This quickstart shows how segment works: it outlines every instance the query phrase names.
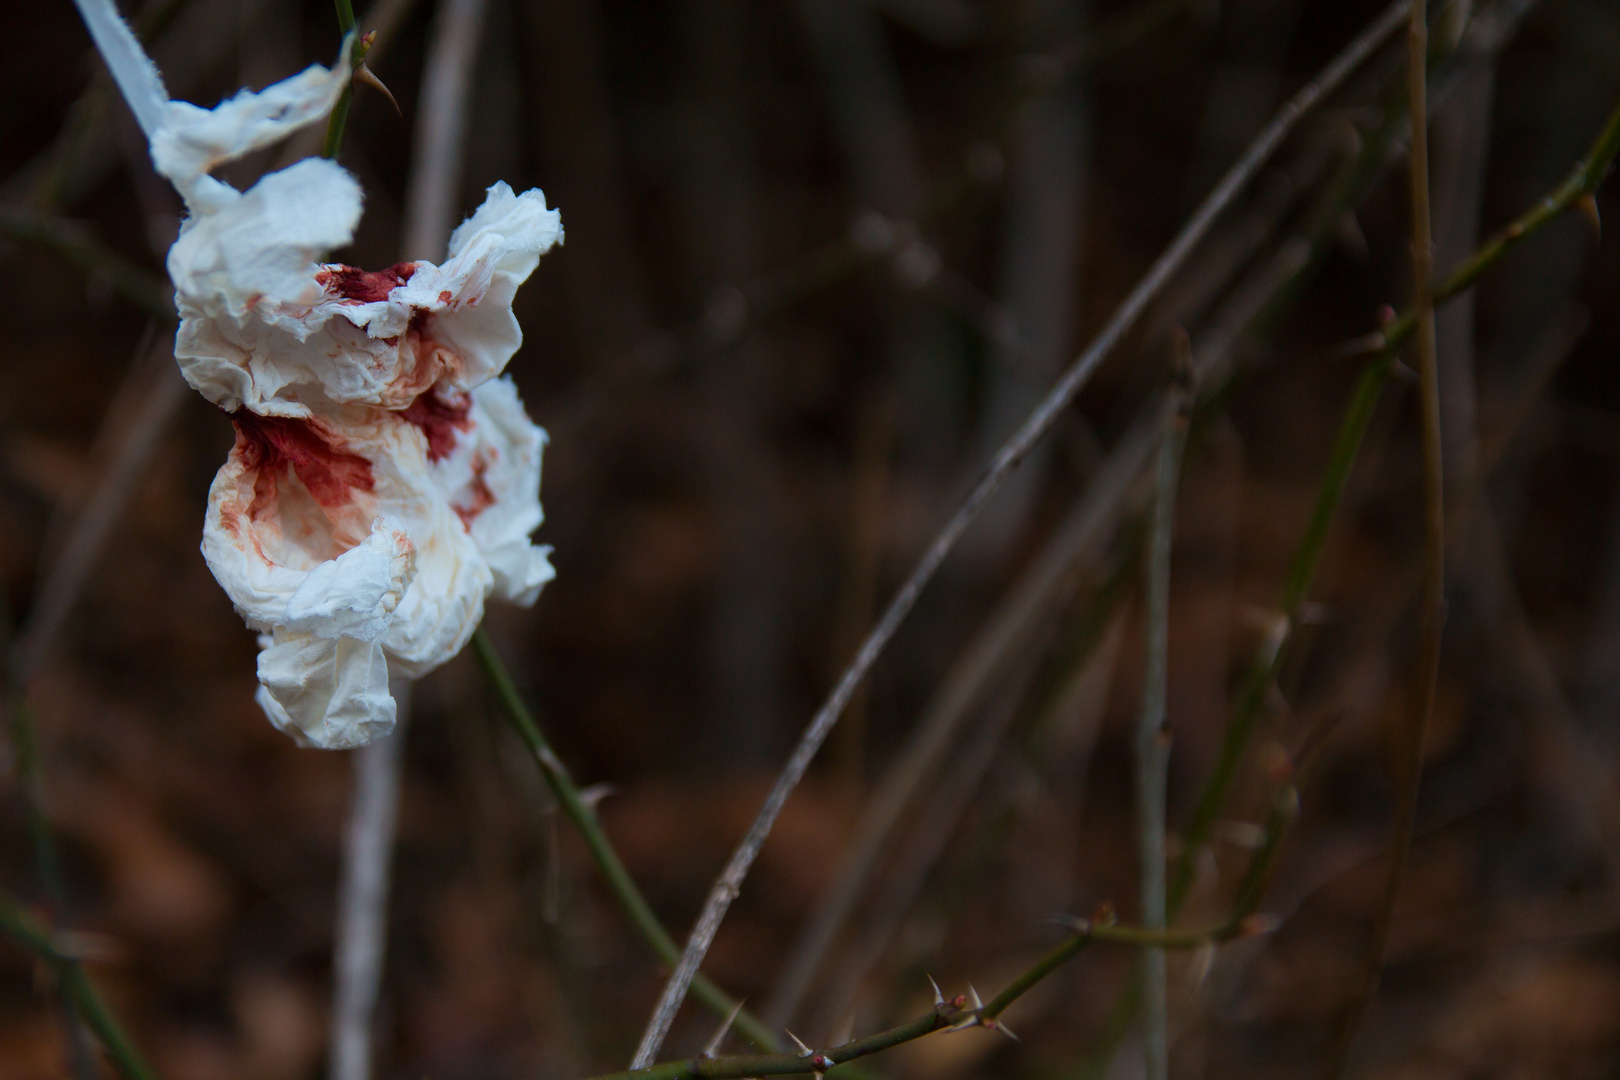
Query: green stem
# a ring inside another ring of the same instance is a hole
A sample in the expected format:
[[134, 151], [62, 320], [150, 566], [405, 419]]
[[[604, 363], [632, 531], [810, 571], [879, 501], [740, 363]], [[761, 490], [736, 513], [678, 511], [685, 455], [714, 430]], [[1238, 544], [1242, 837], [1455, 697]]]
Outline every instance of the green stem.
[[[527, 708], [487, 634], [480, 628], [473, 637], [473, 648], [507, 718], [532, 755], [564, 813], [579, 832], [609, 888], [645, 942], [664, 964], [673, 967], [680, 960], [680, 950], [640, 891], [600, 825], [593, 809], [588, 805]], [[781, 1044], [773, 1031], [745, 1010], [737, 1015], [733, 1026], [748, 1042], [762, 1049], [777, 1050]], [[693, 994], [718, 1015], [729, 1016], [738, 1003], [704, 975], [693, 981]]]
[[[1307, 529], [1286, 576], [1280, 601], [1278, 630], [1259, 645], [1244, 682], [1213, 771], [1202, 792], [1183, 838], [1183, 853], [1171, 883], [1170, 906], [1172, 913], [1182, 902], [1191, 883], [1193, 855], [1206, 840], [1224, 805], [1237, 769], [1287, 645], [1294, 619], [1309, 592], [1333, 521], [1397, 349], [1418, 327], [1414, 308], [1393, 319], [1382, 334], [1379, 352], [1363, 369], [1340, 429]], [[1606, 176], [1620, 148], [1620, 108], [1615, 107], [1588, 153], [1553, 192], [1485, 243], [1433, 289], [1432, 301], [1436, 306], [1457, 296], [1523, 241], [1592, 194]]]
[[1074, 933], [1040, 959], [986, 1005], [966, 1010], [963, 999], [936, 1004], [934, 1009], [910, 1021], [830, 1049], [802, 1054], [737, 1055], [690, 1058], [602, 1076], [593, 1080], [741, 1080], [748, 1077], [818, 1073], [954, 1026], [997, 1026], [997, 1018], [1011, 1004], [1091, 944], [1117, 944], [1125, 946], [1180, 950], [1203, 948], [1255, 932], [1247, 911], [1218, 927], [1206, 931], [1152, 929], [1101, 922], [1081, 924]]
[[[1620, 148], [1620, 105], [1616, 105], [1588, 153], [1556, 188], [1531, 208], [1480, 246], [1469, 258], [1432, 288], [1432, 302], [1437, 306], [1466, 290], [1510, 252], [1553, 220], [1593, 196], [1607, 175]], [[1418, 309], [1409, 306], [1383, 330], [1381, 344], [1388, 348], [1396, 347], [1409, 338], [1418, 327]]]
[[[1145, 683], [1136, 743], [1136, 787], [1141, 873], [1141, 923], [1150, 930], [1166, 928], [1166, 814], [1171, 731], [1167, 716], [1167, 698], [1171, 571], [1176, 497], [1193, 401], [1186, 337], [1182, 333], [1176, 385], [1171, 394], [1157, 461], [1155, 498], [1150, 529], [1146, 610]], [[1169, 1070], [1168, 976], [1164, 950], [1150, 947], [1142, 956], [1142, 975], [1147, 1006], [1144, 1038], [1146, 1080], [1166, 1080]]]
[[1199, 797], [1192, 817], [1182, 836], [1182, 850], [1169, 888], [1169, 910], [1172, 917], [1184, 901], [1192, 883], [1195, 853], [1203, 846], [1223, 808], [1284, 652], [1293, 622], [1309, 591], [1324, 550], [1329, 529], [1338, 510], [1393, 361], [1393, 353], [1385, 351], [1368, 363], [1363, 369], [1335, 439], [1327, 470], [1320, 486], [1306, 531], [1285, 579], [1276, 624], [1257, 649], [1240, 692], [1214, 768]]
[[[352, 99], [353, 88], [352, 80], [344, 88], [329, 118], [321, 156], [331, 159], [336, 158], [344, 135], [347, 117]], [[336, 13], [341, 35], [347, 40], [355, 29], [356, 20], [350, 0], [335, 0]], [[350, 47], [349, 61], [352, 75], [364, 62], [369, 46], [363, 38], [355, 37]]]
[[50, 933], [41, 923], [26, 912], [18, 901], [7, 893], [0, 892], [0, 932], [14, 938], [50, 966], [80, 1015], [102, 1044], [107, 1053], [128, 1080], [157, 1080], [157, 1074], [144, 1062], [94, 988], [76, 959], [61, 949]]

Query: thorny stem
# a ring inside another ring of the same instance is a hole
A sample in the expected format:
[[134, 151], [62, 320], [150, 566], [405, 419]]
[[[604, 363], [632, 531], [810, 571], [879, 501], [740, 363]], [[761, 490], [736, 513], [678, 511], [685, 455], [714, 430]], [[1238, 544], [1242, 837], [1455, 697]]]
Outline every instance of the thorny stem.
[[1241, 894], [1247, 905], [1237, 908], [1223, 924], [1207, 929], [1157, 929], [1117, 924], [1106, 914], [1091, 920], [1069, 920], [1074, 932], [1029, 967], [986, 1004], [971, 1009], [964, 997], [937, 1002], [932, 1010], [912, 1020], [840, 1046], [806, 1054], [783, 1054], [700, 1057], [663, 1063], [594, 1078], [598, 1080], [741, 1080], [748, 1077], [818, 1073], [943, 1030], [976, 1026], [999, 1028], [999, 1018], [1013, 1003], [1093, 943], [1165, 950], [1203, 949], [1273, 929], [1273, 923], [1254, 914], [1297, 803], [1288, 787], [1277, 801], [1268, 842], [1256, 852], [1247, 877], [1260, 885]]
[[[1510, 252], [1549, 223], [1571, 209], [1578, 207], [1595, 216], [1596, 209], [1592, 199], [1609, 172], [1620, 146], [1620, 104], [1606, 121], [1587, 156], [1577, 163], [1558, 186], [1530, 209], [1485, 242], [1466, 260], [1432, 288], [1431, 298], [1434, 305], [1446, 302], [1466, 290]], [[1393, 348], [1405, 342], [1418, 327], [1418, 313], [1415, 307], [1403, 311], [1386, 326], [1376, 341], [1379, 346]]]
[[1381, 354], [1363, 368], [1339, 428], [1307, 527], [1286, 576], [1278, 612], [1258, 647], [1241, 689], [1214, 768], [1201, 793], [1193, 814], [1182, 834], [1182, 852], [1171, 880], [1168, 905], [1172, 917], [1185, 899], [1192, 882], [1195, 855], [1205, 842], [1222, 810], [1290, 635], [1292, 625], [1309, 592], [1329, 533], [1392, 364], [1392, 354]]
[[[1183, 852], [1172, 881], [1170, 907], [1177, 908], [1191, 884], [1192, 860], [1219, 816], [1300, 609], [1308, 595], [1330, 527], [1398, 348], [1416, 329], [1415, 311], [1409, 310], [1393, 319], [1380, 336], [1378, 353], [1364, 366], [1339, 429], [1305, 534], [1286, 575], [1273, 629], [1260, 643], [1242, 687], [1214, 769], [1199, 798], [1188, 827], [1183, 832]], [[1589, 200], [1608, 173], [1620, 148], [1620, 107], [1616, 106], [1587, 154], [1556, 189], [1489, 240], [1432, 289], [1431, 300], [1437, 306], [1466, 290], [1519, 244], [1565, 212]]]
[[[472, 638], [473, 649], [506, 717], [535, 760], [546, 783], [581, 836], [609, 888], [645, 942], [663, 963], [673, 967], [680, 958], [679, 949], [643, 896], [600, 825], [593, 808], [585, 800], [528, 709], [486, 632], [481, 627]], [[733, 1028], [751, 1044], [764, 1050], [776, 1050], [781, 1044], [774, 1032], [746, 1010], [737, 1014]], [[700, 975], [693, 983], [693, 993], [719, 1016], [728, 1016], [737, 1002], [705, 976]]]
[[991, 461], [988, 469], [933, 541], [810, 722], [755, 819], [713, 886], [674, 973], [667, 984], [634, 1058], [634, 1068], [649, 1064], [656, 1056], [689, 985], [783, 806], [851, 698], [950, 551], [997, 489], [1057, 421], [1104, 358], [1130, 329], [1210, 230], [1215, 220], [1257, 173], [1304, 115], [1335, 89], [1401, 25], [1407, 10], [1407, 0], [1397, 0], [1276, 114], [1208, 196], [1099, 333]]
[[[1171, 732], [1166, 712], [1171, 564], [1175, 522], [1175, 503], [1194, 395], [1191, 380], [1190, 347], [1183, 332], [1178, 337], [1175, 385], [1170, 395], [1158, 457], [1149, 546], [1146, 614], [1145, 687], [1136, 744], [1136, 787], [1141, 875], [1141, 923], [1149, 931], [1164, 930], [1166, 923], [1166, 809]], [[1143, 952], [1142, 967], [1146, 1007], [1146, 1080], [1167, 1080], [1169, 1068], [1168, 976], [1164, 949], [1150, 948]]]
[[1438, 681], [1445, 612], [1445, 515], [1440, 396], [1432, 279], [1432, 242], [1426, 96], [1427, 0], [1413, 0], [1409, 30], [1409, 90], [1411, 106], [1410, 193], [1412, 211], [1414, 288], [1413, 315], [1418, 350], [1425, 505], [1423, 584], [1417, 673], [1392, 832], [1390, 864], [1362, 987], [1344, 1021], [1330, 1075], [1343, 1075], [1358, 1033], [1375, 998], [1414, 836], [1425, 743]]
[[128, 1080], [156, 1080], [157, 1076], [139, 1055], [84, 973], [78, 961], [60, 947], [47, 929], [24, 909], [20, 903], [8, 893], [0, 892], [0, 932], [12, 937], [30, 950], [50, 967], [79, 1014], [100, 1041], [108, 1054]]
[[[353, 79], [342, 90], [338, 100], [329, 117], [321, 156], [330, 159], [336, 157], [341, 146], [353, 92]], [[355, 29], [356, 21], [351, 0], [334, 0], [340, 35], [347, 39]], [[350, 48], [349, 62], [352, 74], [360, 70], [369, 49], [369, 43], [362, 37], [356, 36]]]

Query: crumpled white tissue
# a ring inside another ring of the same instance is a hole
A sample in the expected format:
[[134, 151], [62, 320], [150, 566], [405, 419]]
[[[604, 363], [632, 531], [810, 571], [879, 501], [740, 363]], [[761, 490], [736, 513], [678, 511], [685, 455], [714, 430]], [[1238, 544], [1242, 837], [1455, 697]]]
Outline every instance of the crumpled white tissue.
[[445, 263], [412, 262], [373, 272], [317, 260], [351, 241], [363, 203], [358, 182], [335, 162], [310, 158], [265, 176], [241, 193], [208, 172], [325, 117], [350, 79], [345, 63], [312, 68], [256, 93], [244, 91], [210, 110], [169, 99], [159, 74], [109, 0], [75, 0], [109, 68], [147, 136], [155, 166], [177, 187], [190, 212], [166, 260], [181, 317], [175, 354], [187, 382], [233, 417], [237, 440], [210, 489], [201, 549], [211, 570], [260, 641], [258, 702], [274, 725], [304, 745], [350, 749], [387, 733], [396, 721], [389, 676], [420, 677], [455, 655], [470, 639], [489, 595], [527, 606], [553, 574], [546, 549], [529, 541], [543, 519], [539, 498], [544, 431], [528, 419], [511, 380], [499, 377], [523, 339], [511, 301], [544, 252], [563, 239], [560, 220], [537, 189], [517, 194], [502, 182], [491, 187], [482, 206], [452, 234]]

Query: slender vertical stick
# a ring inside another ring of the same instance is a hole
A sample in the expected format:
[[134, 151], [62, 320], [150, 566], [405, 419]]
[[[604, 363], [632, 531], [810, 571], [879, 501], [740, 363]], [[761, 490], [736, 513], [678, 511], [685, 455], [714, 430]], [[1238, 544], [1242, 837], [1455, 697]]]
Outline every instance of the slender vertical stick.
[[485, 0], [444, 0], [432, 26], [432, 42], [424, 66], [412, 167], [406, 193], [405, 227], [401, 255], [407, 259], [440, 259], [458, 214], [471, 75], [484, 23]]
[[1389, 870], [1362, 991], [1347, 1017], [1333, 1065], [1333, 1075], [1343, 1074], [1356, 1038], [1376, 994], [1414, 835], [1426, 735], [1436, 693], [1445, 613], [1444, 580], [1445, 509], [1441, 412], [1434, 307], [1426, 92], [1427, 0], [1413, 0], [1409, 25], [1409, 88], [1412, 122], [1410, 161], [1414, 286], [1413, 312], [1420, 381], [1425, 523], [1422, 600], [1417, 670], [1403, 760], [1397, 764], [1399, 788], [1393, 826]]
[[411, 686], [409, 680], [395, 679], [390, 687], [399, 709], [394, 732], [353, 752], [354, 789], [345, 843], [344, 862], [335, 945], [330, 1080], [367, 1080], [371, 1076], [373, 1023], [385, 948], [391, 856], [394, 844]]
[[[1166, 923], [1166, 807], [1171, 736], [1167, 718], [1168, 646], [1170, 582], [1177, 491], [1192, 402], [1189, 347], [1183, 333], [1179, 342], [1175, 388], [1170, 397], [1157, 463], [1155, 496], [1149, 541], [1146, 616], [1145, 684], [1136, 744], [1136, 790], [1141, 870], [1141, 923], [1146, 930], [1164, 930]], [[1168, 988], [1165, 950], [1150, 947], [1143, 952], [1146, 1080], [1167, 1080], [1169, 1067]]]
[[[396, 678], [389, 687], [400, 708], [395, 734], [355, 753], [355, 796], [349, 829], [335, 958], [331, 1080], [370, 1080], [373, 1018], [381, 979], [388, 896], [388, 867], [392, 853], [405, 729], [409, 710], [410, 681]], [[457, 206], [469, 86], [482, 23], [484, 0], [447, 0], [439, 13], [425, 63], [401, 248], [405, 258], [442, 259]], [[354, 20], [349, 0], [336, 0], [346, 35], [352, 31]], [[366, 43], [357, 39], [351, 61], [356, 68], [364, 60]], [[343, 121], [335, 111], [336, 137], [341, 138]], [[328, 156], [337, 149], [329, 126]]]
[[79, 1014], [101, 1042], [107, 1054], [127, 1080], [156, 1080], [157, 1074], [144, 1062], [94, 988], [76, 958], [64, 950], [47, 929], [28, 913], [18, 901], [8, 893], [0, 891], [0, 933], [17, 940], [33, 952], [52, 969], [67, 996], [71, 997]]

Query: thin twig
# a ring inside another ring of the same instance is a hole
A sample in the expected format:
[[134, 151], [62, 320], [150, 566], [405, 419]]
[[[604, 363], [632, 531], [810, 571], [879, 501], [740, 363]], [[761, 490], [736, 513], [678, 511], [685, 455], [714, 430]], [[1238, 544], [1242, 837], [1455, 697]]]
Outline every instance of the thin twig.
[[[1620, 148], [1620, 105], [1616, 105], [1589, 151], [1554, 190], [1476, 249], [1472, 256], [1433, 286], [1431, 297], [1434, 304], [1441, 304], [1469, 288], [1513, 250], [1546, 225], [1571, 209], [1584, 206], [1593, 200], [1597, 189], [1606, 177]], [[1417, 310], [1409, 306], [1384, 328], [1376, 343], [1378, 347], [1392, 348], [1403, 344], [1418, 327]], [[1595, 203], [1586, 211], [1595, 214]]]
[[81, 224], [40, 211], [16, 206], [0, 207], [0, 235], [52, 248], [85, 272], [91, 281], [104, 283], [113, 291], [151, 314], [167, 318], [174, 317], [173, 290], [166, 281], [101, 243]]
[[1393, 824], [1388, 873], [1368, 956], [1367, 969], [1358, 994], [1344, 1018], [1329, 1076], [1343, 1076], [1360, 1030], [1376, 997], [1414, 838], [1426, 740], [1438, 682], [1445, 612], [1445, 534], [1446, 518], [1439, 371], [1432, 282], [1433, 243], [1430, 198], [1427, 90], [1427, 0], [1413, 0], [1408, 36], [1408, 86], [1411, 122], [1409, 165], [1412, 224], [1413, 312], [1418, 358], [1425, 505], [1423, 575], [1417, 667], [1403, 758], [1398, 764], [1398, 792]]
[[[608, 887], [640, 935], [662, 962], [672, 967], [680, 960], [679, 949], [630, 876], [595, 815], [533, 718], [484, 629], [474, 633], [472, 648], [505, 716], [534, 759], [563, 812], [578, 831]], [[757, 1048], [776, 1051], [781, 1044], [773, 1031], [745, 1010], [737, 1014], [733, 1028]], [[719, 1016], [730, 1015], [737, 1002], [701, 973], [693, 984], [694, 995]]]
[[1407, 0], [1397, 0], [1314, 79], [1297, 93], [1268, 124], [1212, 192], [1091, 343], [993, 459], [991, 465], [928, 549], [808, 726], [756, 818], [713, 887], [677, 967], [664, 990], [633, 1061], [643, 1067], [655, 1058], [689, 985], [783, 806], [853, 694], [956, 542], [1001, 484], [1056, 422], [1103, 359], [1135, 323], [1227, 207], [1266, 162], [1300, 119], [1349, 75], [1399, 27], [1407, 11]]
[[[1411, 310], [1395, 319], [1383, 333], [1381, 350], [1363, 369], [1338, 433], [1307, 529], [1285, 579], [1273, 631], [1261, 641], [1241, 689], [1215, 767], [1200, 796], [1188, 827], [1183, 831], [1183, 852], [1171, 883], [1171, 910], [1176, 908], [1190, 883], [1193, 857], [1221, 812], [1268, 688], [1281, 661], [1299, 607], [1307, 598], [1330, 526], [1393, 360], [1393, 350], [1405, 342], [1417, 325]], [[1620, 105], [1616, 106], [1587, 154], [1556, 189], [1479, 248], [1469, 259], [1434, 287], [1432, 302], [1442, 304], [1471, 286], [1519, 244], [1594, 193], [1620, 151]]]
[[1000, 603], [950, 667], [950, 673], [899, 754], [879, 790], [870, 799], [855, 830], [855, 838], [823, 900], [791, 952], [765, 1016], [775, 1025], [789, 1022], [887, 848], [893, 834], [928, 777], [933, 774], [974, 707], [1048, 607], [1061, 582], [1077, 559], [1097, 545], [1152, 453], [1162, 409], [1154, 408], [1128, 430], [1041, 553], [1009, 588]]
[[78, 960], [58, 944], [49, 931], [27, 912], [19, 902], [8, 893], [0, 891], [0, 932], [17, 940], [48, 965], [73, 1001], [78, 1012], [100, 1041], [109, 1056], [128, 1080], [156, 1080], [157, 1074], [147, 1065], [133, 1046], [84, 973]]
[[458, 209], [471, 75], [484, 21], [485, 0], [446, 0], [432, 24], [430, 49], [424, 67], [413, 164], [406, 193], [406, 225], [401, 254], [404, 259], [441, 258]]
[[[1112, 918], [1060, 920], [1075, 931], [1019, 976], [988, 1003], [979, 1003], [976, 993], [947, 1000], [941, 997], [930, 1011], [910, 1021], [827, 1050], [765, 1055], [698, 1057], [603, 1075], [592, 1080], [742, 1080], [747, 1077], [817, 1073], [915, 1040], [935, 1032], [977, 1026], [998, 1029], [1002, 1013], [1035, 986], [1092, 944], [1114, 944], [1130, 947], [1184, 950], [1205, 948], [1273, 929], [1272, 921], [1255, 917], [1253, 911], [1240, 911], [1227, 921], [1209, 929], [1156, 930], [1113, 923]], [[1274, 846], [1257, 853], [1256, 863], [1274, 857]]]
[[398, 708], [394, 731], [357, 750], [352, 757], [354, 786], [345, 840], [335, 942], [330, 1080], [368, 1080], [372, 1071], [372, 1030], [385, 949], [389, 883], [410, 706], [410, 680], [393, 679], [389, 688]]
[[[1177, 371], [1160, 442], [1148, 548], [1148, 577], [1146, 607], [1145, 679], [1142, 709], [1136, 737], [1136, 786], [1141, 884], [1141, 923], [1148, 930], [1166, 928], [1166, 806], [1171, 735], [1167, 712], [1170, 576], [1175, 523], [1175, 503], [1194, 394], [1191, 384], [1190, 347], [1184, 333], [1178, 336]], [[1164, 949], [1148, 948], [1142, 956], [1145, 1003], [1145, 1069], [1147, 1080], [1168, 1080], [1169, 1066], [1168, 976]]]
[[[352, 99], [354, 81], [352, 77], [341, 93], [337, 103], [329, 116], [322, 149], [322, 156], [330, 159], [337, 157], [345, 131], [347, 117]], [[346, 39], [355, 29], [356, 21], [351, 0], [334, 0], [340, 35]], [[358, 72], [365, 59], [368, 43], [362, 38], [357, 37], [351, 46], [349, 59], [351, 76]]]
[[[354, 754], [355, 793], [345, 851], [343, 895], [336, 937], [330, 1080], [367, 1080], [371, 1074], [373, 1023], [385, 952], [389, 868], [393, 848], [409, 703], [410, 681], [396, 678], [389, 688], [400, 708], [394, 734]], [[413, 148], [401, 253], [404, 258], [442, 259], [457, 205], [469, 90], [482, 20], [483, 0], [453, 0], [442, 9], [430, 41], [419, 103], [419, 121]], [[347, 89], [328, 123], [327, 157], [336, 155], [349, 95]], [[350, 0], [336, 0], [339, 21], [346, 38], [352, 36], [355, 22]], [[351, 66], [358, 73], [370, 42], [357, 38], [351, 48]]]
[[[36, 671], [77, 600], [111, 530], [137, 486], [138, 481], [186, 395], [186, 384], [170, 362], [173, 347], [166, 336], [150, 357], [137, 356], [137, 377], [145, 374], [147, 383], [134, 412], [109, 453], [110, 463], [78, 517], [36, 595], [15, 644], [14, 673], [19, 682], [26, 682]], [[120, 418], [108, 417], [109, 425]]]

